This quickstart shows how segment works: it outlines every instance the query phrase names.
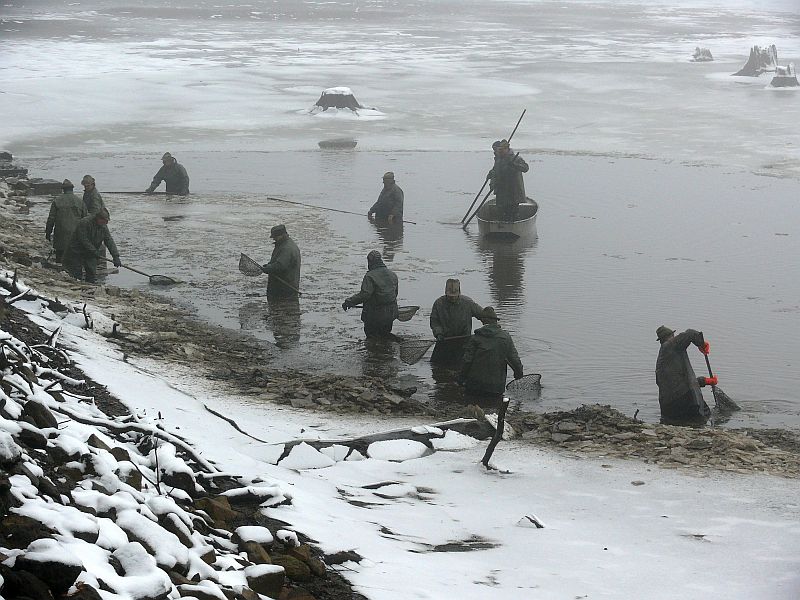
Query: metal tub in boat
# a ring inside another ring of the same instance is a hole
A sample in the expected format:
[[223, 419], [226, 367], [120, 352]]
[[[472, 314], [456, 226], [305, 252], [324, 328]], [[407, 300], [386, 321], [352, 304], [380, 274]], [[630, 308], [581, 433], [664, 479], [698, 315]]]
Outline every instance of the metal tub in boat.
[[512, 240], [529, 235], [535, 231], [538, 211], [538, 204], [530, 198], [526, 198], [525, 202], [519, 204], [518, 219], [512, 222], [502, 221], [494, 198], [486, 202], [477, 214], [477, 218], [480, 236], [495, 239], [507, 239]]

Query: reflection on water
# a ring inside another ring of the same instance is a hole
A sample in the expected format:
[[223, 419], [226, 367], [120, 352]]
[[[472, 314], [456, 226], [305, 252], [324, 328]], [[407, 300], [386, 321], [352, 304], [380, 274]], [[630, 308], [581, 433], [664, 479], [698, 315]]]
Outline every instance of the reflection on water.
[[525, 289], [524, 278], [526, 257], [538, 245], [538, 236], [535, 228], [515, 240], [495, 240], [479, 236], [471, 236], [479, 251], [488, 267], [487, 274], [490, 292], [494, 306], [517, 306], [524, 305], [525, 299]]
[[394, 261], [395, 253], [402, 250], [403, 236], [403, 225], [402, 221], [398, 223], [388, 223], [384, 221], [371, 221], [382, 244], [381, 254], [385, 262], [389, 262]]
[[276, 345], [282, 349], [289, 349], [297, 346], [301, 337], [301, 313], [298, 297], [275, 299], [267, 297], [263, 300], [248, 302], [240, 306], [239, 311], [240, 328], [257, 336], [259, 332], [264, 330], [272, 332]]

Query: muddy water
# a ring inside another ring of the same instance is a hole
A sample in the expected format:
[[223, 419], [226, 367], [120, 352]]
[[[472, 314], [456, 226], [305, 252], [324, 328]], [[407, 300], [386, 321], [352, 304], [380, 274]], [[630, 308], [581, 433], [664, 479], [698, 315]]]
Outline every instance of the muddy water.
[[[657, 325], [703, 329], [712, 347], [711, 359], [723, 389], [744, 408], [729, 424], [799, 427], [800, 401], [796, 393], [800, 322], [800, 287], [796, 259], [800, 250], [797, 181], [754, 176], [712, 167], [689, 167], [648, 160], [566, 155], [529, 155], [528, 192], [541, 203], [537, 235], [512, 245], [482, 242], [474, 225], [465, 233], [458, 224], [490, 165], [486, 154], [470, 152], [353, 152], [198, 153], [181, 156], [192, 177], [193, 196], [186, 198], [105, 195], [112, 214], [111, 227], [125, 261], [146, 271], [184, 278], [187, 284], [159, 291], [193, 307], [199, 316], [221, 326], [248, 332], [276, 348], [277, 364], [348, 373], [376, 375], [419, 385], [420, 393], [442, 401], [453, 397], [452, 372], [433, 372], [426, 358], [413, 367], [399, 362], [396, 345], [365, 345], [357, 311], [342, 311], [342, 299], [358, 290], [368, 251], [377, 247], [400, 279], [400, 303], [423, 306], [411, 321], [394, 325], [398, 336], [428, 336], [429, 309], [448, 277], [460, 277], [463, 291], [482, 305], [493, 305], [515, 340], [527, 372], [543, 373], [543, 392], [531, 405], [539, 409], [570, 408], [586, 402], [603, 402], [652, 422], [659, 418], [653, 370], [658, 348], [654, 334]], [[296, 305], [273, 307], [264, 298], [265, 278], [247, 278], [236, 270], [240, 251], [264, 263], [270, 255], [269, 226], [283, 222], [303, 252], [302, 297]], [[144, 188], [157, 164], [136, 154], [54, 160], [48, 169], [63, 173], [95, 172], [101, 190]], [[268, 200], [270, 195], [364, 214], [378, 194], [382, 172], [393, 169], [406, 194], [406, 219], [417, 222], [395, 231], [381, 230], [364, 217], [310, 209]], [[109, 284], [147, 286], [142, 277], [126, 272], [108, 277]], [[697, 374], [705, 372], [701, 354], [690, 352]]]

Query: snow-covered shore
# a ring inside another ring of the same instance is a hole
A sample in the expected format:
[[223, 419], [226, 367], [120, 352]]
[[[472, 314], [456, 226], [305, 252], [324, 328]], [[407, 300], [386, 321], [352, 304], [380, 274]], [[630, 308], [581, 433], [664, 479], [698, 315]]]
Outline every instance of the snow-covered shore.
[[[340, 568], [356, 589], [371, 598], [575, 598], [796, 598], [800, 592], [800, 515], [798, 479], [755, 474], [674, 471], [650, 464], [536, 448], [526, 441], [508, 441], [499, 446], [495, 459], [514, 474], [487, 474], [477, 466], [484, 445], [463, 435], [449, 434], [437, 443], [433, 454], [411, 444], [377, 449], [366, 460], [344, 460], [336, 448], [324, 453], [300, 445], [279, 465], [273, 464], [284, 451], [283, 442], [305, 436], [316, 438], [350, 437], [425, 422], [418, 418], [371, 415], [368, 420], [292, 409], [203, 380], [190, 365], [126, 355], [100, 335], [80, 326], [83, 315], [66, 320], [35, 298], [14, 303], [47, 333], [61, 326], [60, 341], [80, 369], [121, 401], [144, 427], [159, 425], [168, 433], [180, 435], [208, 467], [278, 491], [292, 503], [265, 508], [266, 517], [292, 524], [290, 528], [309, 537], [326, 554], [355, 551]], [[68, 562], [76, 556], [106, 557], [123, 538], [118, 534], [97, 551], [85, 549], [73, 527], [56, 540], [61, 549], [42, 543], [29, 548], [32, 560], [42, 556]], [[71, 421], [60, 434], [91, 456], [106, 455], [85, 443], [92, 433], [109, 442], [97, 429]], [[13, 475], [23, 497], [42, 506], [57, 504], [25, 483], [29, 476]], [[158, 553], [129, 550], [133, 570], [158, 564]], [[135, 459], [143, 474], [154, 479], [154, 455], [147, 451]], [[93, 567], [84, 581], [120, 577], [86, 559]], [[104, 598], [133, 597], [130, 588], [121, 584], [100, 594]], [[150, 489], [151, 504], [172, 506], [170, 499]], [[95, 409], [76, 400], [64, 399], [99, 419]], [[241, 433], [206, 407], [237, 422], [247, 434]], [[172, 583], [167, 595], [214, 591], [180, 590]], [[44, 384], [37, 387], [34, 396], [52, 406], [54, 399], [40, 396]], [[106, 477], [120, 467], [105, 457]], [[0, 550], [11, 560], [22, 554]], [[180, 516], [185, 507], [170, 508]], [[68, 304], [79, 298], [59, 298]]]

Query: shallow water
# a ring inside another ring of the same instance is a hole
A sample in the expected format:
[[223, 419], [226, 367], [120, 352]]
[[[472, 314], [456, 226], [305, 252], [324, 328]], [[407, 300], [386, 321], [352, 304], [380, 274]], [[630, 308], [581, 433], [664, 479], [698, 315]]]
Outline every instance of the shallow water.
[[[800, 10], [794, 0], [679, 0], [635, 4], [604, 1], [366, 0], [338, 3], [283, 0], [220, 5], [214, 2], [6, 2], [0, 8], [0, 115], [0, 146], [13, 152], [37, 175], [76, 179], [93, 172], [102, 191], [145, 189], [163, 151], [171, 150], [190, 171], [193, 195], [188, 199], [106, 195], [124, 260], [149, 272], [178, 276], [189, 283], [163, 292], [190, 303], [202, 318], [280, 344], [280, 361], [290, 364], [408, 379], [446, 400], [452, 393], [449, 373], [436, 385], [427, 361], [410, 368], [397, 361], [395, 347], [365, 348], [357, 311], [344, 313], [339, 304], [358, 288], [369, 249], [380, 248], [401, 279], [401, 302], [424, 307], [412, 321], [396, 326], [399, 335], [426, 336], [428, 309], [451, 275], [461, 278], [464, 292], [480, 303], [494, 305], [519, 346], [526, 369], [544, 374], [540, 408], [567, 408], [599, 400], [654, 421], [658, 415], [654, 377], [657, 325], [702, 328], [713, 345], [711, 359], [724, 390], [745, 408], [730, 423], [800, 427], [800, 399], [796, 394], [800, 297], [797, 268], [800, 94], [768, 89], [769, 78], [733, 78], [753, 45], [777, 44], [780, 63], [800, 62]], [[485, 244], [457, 225], [490, 167], [490, 141], [508, 135], [523, 107], [528, 111], [513, 144], [532, 165], [527, 189], [541, 204], [537, 237], [511, 247]], [[284, 221], [303, 251], [303, 297], [297, 307], [281, 307], [291, 318], [279, 320], [261, 298], [265, 280], [244, 278], [236, 269], [240, 250], [265, 262], [271, 250], [267, 230]], [[360, 216], [318, 211], [267, 200], [267, 195], [364, 213], [376, 197], [385, 170], [394, 170], [407, 196], [407, 224], [402, 233], [381, 231]], [[350, 86], [360, 101], [387, 114], [383, 120], [319, 118], [297, 113], [312, 106], [323, 87]], [[357, 137], [354, 151], [319, 151], [318, 140]], [[688, 62], [695, 45], [711, 48], [714, 63]], [[140, 276], [123, 271], [108, 282], [147, 286]], [[701, 375], [700, 354], [692, 354]]]
[[[648, 160], [548, 155], [529, 156], [528, 192], [540, 202], [537, 237], [511, 244], [481, 242], [474, 224], [465, 233], [458, 224], [477, 189], [490, 157], [474, 152], [304, 152], [187, 155], [198, 191], [186, 198], [105, 195], [112, 214], [111, 227], [125, 260], [145, 271], [184, 278], [188, 284], [160, 291], [194, 307], [202, 317], [223, 326], [243, 330], [281, 347], [277, 363], [413, 381], [423, 392], [444, 400], [452, 397], [452, 373], [438, 374], [436, 385], [427, 359], [411, 367], [399, 362], [396, 346], [366, 348], [357, 311], [342, 312], [341, 301], [358, 289], [369, 249], [378, 248], [400, 278], [400, 303], [423, 306], [411, 321], [394, 325], [397, 335], [428, 337], [428, 310], [450, 276], [461, 278], [463, 292], [483, 305], [495, 305], [504, 327], [512, 333], [527, 371], [543, 373], [544, 388], [534, 407], [568, 409], [587, 402], [609, 403], [631, 416], [638, 408], [641, 419], [658, 420], [658, 406], [653, 371], [658, 348], [654, 330], [662, 323], [680, 330], [690, 327], [703, 330], [712, 347], [711, 359], [723, 389], [744, 408], [729, 424], [799, 426], [800, 403], [796, 394], [800, 289], [795, 261], [800, 245], [797, 229], [797, 181], [762, 177], [710, 167], [690, 167]], [[264, 263], [270, 254], [269, 226], [282, 221], [303, 252], [302, 299], [280, 319], [263, 298], [265, 279], [244, 277], [237, 268], [240, 251]], [[406, 194], [406, 223], [399, 238], [379, 229], [364, 217], [306, 208], [267, 200], [271, 196], [365, 213], [379, 191], [381, 173], [392, 168]], [[58, 172], [90, 170], [119, 189], [136, 187], [130, 173], [155, 166], [135, 156], [123, 155], [54, 163]], [[146, 280], [132, 273], [109, 277], [109, 283], [147, 286]], [[705, 371], [701, 353], [690, 352], [698, 375]], [[202, 192], [213, 185], [226, 192]]]

